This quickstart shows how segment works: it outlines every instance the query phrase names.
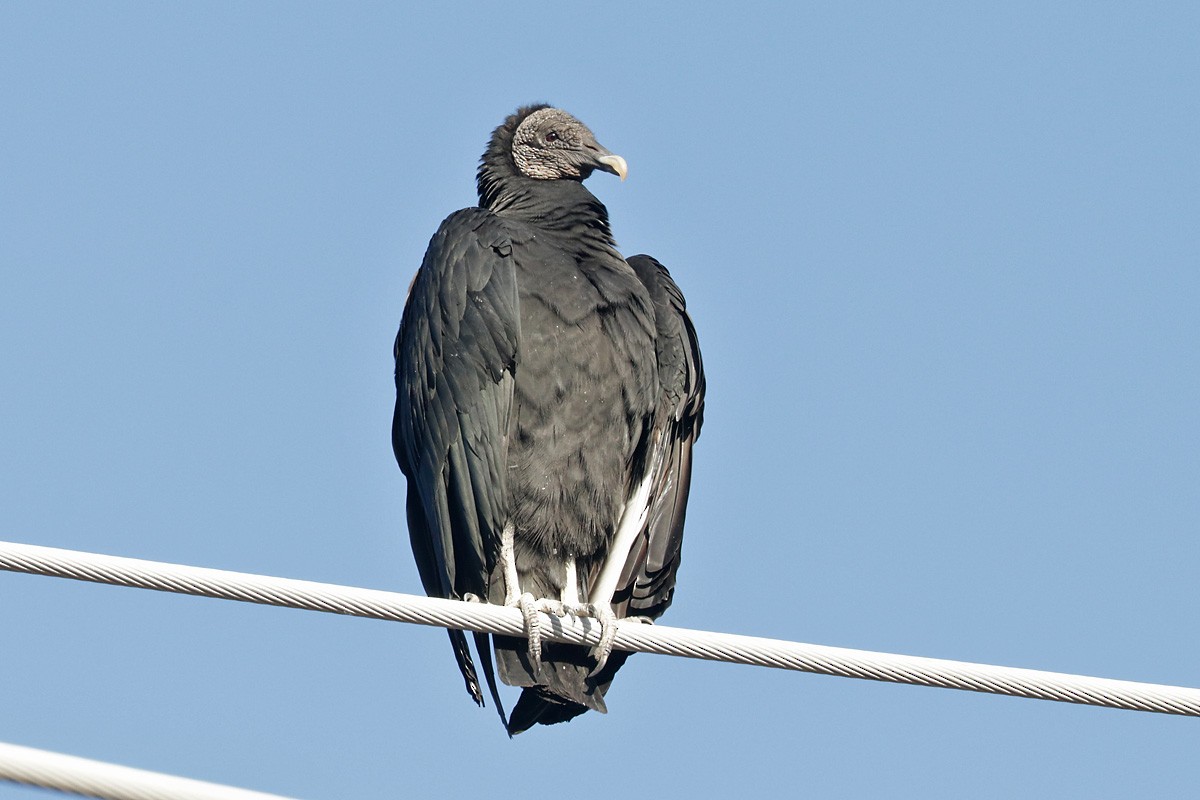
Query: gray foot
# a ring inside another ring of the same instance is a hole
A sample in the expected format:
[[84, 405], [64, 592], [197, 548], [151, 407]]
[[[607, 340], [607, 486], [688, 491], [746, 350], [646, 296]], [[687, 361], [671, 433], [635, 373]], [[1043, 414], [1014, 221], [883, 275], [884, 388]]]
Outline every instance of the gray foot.
[[600, 627], [600, 642], [592, 649], [591, 654], [597, 661], [596, 667], [589, 673], [588, 677], [593, 678], [604, 668], [613, 649], [613, 643], [615, 639], [617, 618], [615, 614], [607, 603], [588, 603], [584, 604], [560, 604], [565, 612], [569, 612], [577, 617], [595, 619]]

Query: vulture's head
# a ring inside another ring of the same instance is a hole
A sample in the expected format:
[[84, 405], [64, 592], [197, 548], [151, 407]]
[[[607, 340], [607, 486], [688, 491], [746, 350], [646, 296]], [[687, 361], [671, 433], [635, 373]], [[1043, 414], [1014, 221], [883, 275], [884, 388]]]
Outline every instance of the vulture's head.
[[517, 167], [525, 176], [540, 180], [585, 179], [596, 169], [618, 175], [623, 181], [627, 175], [626, 161], [600, 145], [591, 131], [580, 121], [566, 112], [552, 107], [543, 107], [529, 113], [519, 124], [512, 138], [512, 158]]

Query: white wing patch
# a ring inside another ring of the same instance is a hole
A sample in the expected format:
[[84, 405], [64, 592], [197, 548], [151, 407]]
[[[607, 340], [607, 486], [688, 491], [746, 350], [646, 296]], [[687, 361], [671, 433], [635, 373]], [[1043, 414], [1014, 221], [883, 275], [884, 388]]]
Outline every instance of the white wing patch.
[[567, 559], [565, 567], [566, 572], [564, 586], [559, 598], [563, 604], [574, 607], [579, 605], [581, 602], [579, 591], [577, 570], [575, 557]]
[[649, 468], [624, 507], [618, 527], [597, 579], [590, 589], [588, 601], [598, 605], [611, 606], [612, 599], [632, 548], [639, 534], [644, 530], [650, 508], [650, 496], [653, 480], [661, 466], [663, 450], [657, 443]]

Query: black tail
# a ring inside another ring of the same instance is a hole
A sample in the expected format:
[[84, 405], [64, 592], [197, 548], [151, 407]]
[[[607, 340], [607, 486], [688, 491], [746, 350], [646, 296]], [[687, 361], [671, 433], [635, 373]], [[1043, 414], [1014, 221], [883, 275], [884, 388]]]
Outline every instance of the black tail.
[[549, 725], [568, 721], [588, 711], [588, 707], [566, 699], [554, 694], [543, 686], [525, 687], [506, 725], [510, 736], [520, 733], [538, 724]]
[[604, 697], [615, 674], [630, 654], [622, 651], [613, 652], [601, 673], [594, 678], [587, 677], [597, 664], [587, 648], [550, 642], [543, 643], [541, 661], [535, 668], [529, 660], [528, 643], [525, 639], [496, 636], [494, 640], [500, 679], [507, 684], [524, 688], [507, 724], [509, 735], [515, 735], [537, 724], [549, 725], [568, 721], [590, 710], [607, 713]]

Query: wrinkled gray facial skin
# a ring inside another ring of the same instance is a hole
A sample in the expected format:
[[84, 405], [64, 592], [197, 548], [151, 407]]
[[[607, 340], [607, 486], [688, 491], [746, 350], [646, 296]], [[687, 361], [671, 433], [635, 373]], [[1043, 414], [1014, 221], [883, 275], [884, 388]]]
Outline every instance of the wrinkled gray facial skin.
[[581, 180], [587, 178], [596, 168], [625, 178], [626, 170], [624, 159], [614, 155], [598, 143], [590, 130], [581, 122], [566, 112], [555, 108], [545, 108], [530, 114], [518, 127], [513, 137], [512, 154], [517, 168], [527, 177], [540, 180], [573, 179]]

